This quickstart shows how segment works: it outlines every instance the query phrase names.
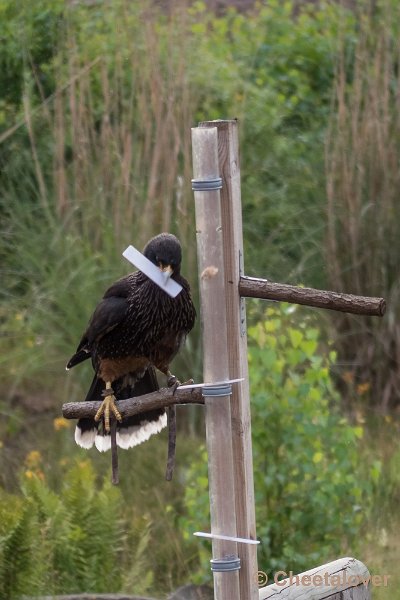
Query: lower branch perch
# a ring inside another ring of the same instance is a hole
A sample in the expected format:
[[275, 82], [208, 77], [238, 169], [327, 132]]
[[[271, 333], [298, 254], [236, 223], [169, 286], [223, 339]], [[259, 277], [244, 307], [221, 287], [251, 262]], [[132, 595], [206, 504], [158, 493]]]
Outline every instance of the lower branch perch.
[[[166, 477], [169, 482], [172, 478], [174, 464], [176, 437], [176, 425], [175, 404], [204, 404], [204, 400], [201, 388], [186, 389], [180, 390], [177, 388], [162, 388], [157, 391], [137, 397], [117, 401], [118, 405], [118, 409], [122, 418], [131, 416], [154, 409], [163, 408], [168, 408], [169, 436], [168, 453]], [[65, 403], [62, 408], [62, 413], [65, 419], [77, 419], [91, 417], [95, 416], [101, 404], [101, 401], [82, 401], [84, 402]], [[116, 437], [117, 422], [112, 416], [111, 427], [112, 482], [115, 486], [119, 483], [118, 466], [118, 459]]]
[[[178, 386], [174, 394], [173, 389], [163, 388], [157, 391], [137, 397], [117, 401], [118, 408], [123, 418], [151, 410], [171, 406], [175, 404], [204, 404], [204, 400], [201, 388], [185, 389], [180, 391]], [[78, 419], [88, 417], [94, 417], [101, 404], [101, 401], [84, 401], [80, 402], [65, 403], [62, 407], [62, 414], [65, 419]]]

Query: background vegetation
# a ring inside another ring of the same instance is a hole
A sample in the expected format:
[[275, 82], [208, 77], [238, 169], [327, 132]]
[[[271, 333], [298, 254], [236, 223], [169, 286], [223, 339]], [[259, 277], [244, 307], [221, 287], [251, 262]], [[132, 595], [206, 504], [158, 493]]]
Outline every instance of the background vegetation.
[[[376, 598], [396, 598], [395, 563], [399, 549], [394, 533], [399, 495], [398, 401], [400, 388], [399, 259], [399, 46], [397, 1], [356, 2], [351, 11], [335, 2], [303, 3], [268, 1], [244, 13], [231, 9], [217, 15], [203, 3], [174, 3], [164, 11], [147, 2], [119, 0], [82, 3], [51, 0], [23, 3], [0, 0], [0, 212], [1, 224], [0, 357], [3, 391], [0, 403], [0, 451], [4, 467], [0, 477], [0, 595], [11, 598], [27, 592], [123, 591], [161, 595], [182, 583], [207, 579], [209, 548], [192, 542], [190, 533], [202, 519], [207, 530], [207, 476], [199, 447], [203, 439], [201, 408], [182, 413], [181, 434], [178, 474], [172, 487], [163, 482], [165, 436], [120, 457], [122, 484], [118, 490], [110, 488], [107, 458], [75, 449], [69, 424], [58, 418], [62, 401], [81, 399], [90, 377], [90, 366], [65, 375], [64, 367], [95, 304], [107, 284], [128, 271], [120, 252], [132, 241], [140, 247], [153, 234], [168, 229], [178, 234], [185, 248], [184, 269], [196, 292], [196, 267], [191, 180], [190, 128], [202, 119], [239, 117], [246, 272], [282, 281], [386, 297], [389, 310], [384, 320], [268, 308], [249, 302], [249, 330], [258, 529], [263, 543], [259, 561], [264, 570], [308, 568], [343, 553], [355, 554], [373, 570], [393, 574], [390, 590], [376, 590]], [[198, 328], [174, 368], [183, 377], [202, 377]]]

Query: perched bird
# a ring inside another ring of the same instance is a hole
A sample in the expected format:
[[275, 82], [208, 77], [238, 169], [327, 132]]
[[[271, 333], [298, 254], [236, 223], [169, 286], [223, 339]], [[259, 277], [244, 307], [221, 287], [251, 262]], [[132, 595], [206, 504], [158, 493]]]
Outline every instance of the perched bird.
[[165, 409], [158, 409], [122, 419], [117, 407], [118, 400], [141, 395], [158, 389], [155, 367], [166, 375], [170, 384], [176, 380], [169, 370], [169, 366], [195, 322], [196, 312], [191, 298], [189, 284], [180, 274], [182, 254], [179, 240], [173, 234], [161, 233], [149, 241], [143, 251], [145, 256], [184, 288], [173, 299], [156, 284], [140, 271], [132, 273], [114, 283], [106, 292], [94, 312], [75, 352], [67, 364], [67, 370], [91, 357], [95, 373], [93, 381], [85, 400], [99, 400], [104, 397], [101, 407], [94, 418], [83, 418], [78, 421], [75, 433], [76, 443], [86, 449], [95, 445], [101, 452], [111, 448], [110, 430], [110, 413], [118, 420], [116, 437], [117, 445], [126, 449], [145, 441], [167, 425]]

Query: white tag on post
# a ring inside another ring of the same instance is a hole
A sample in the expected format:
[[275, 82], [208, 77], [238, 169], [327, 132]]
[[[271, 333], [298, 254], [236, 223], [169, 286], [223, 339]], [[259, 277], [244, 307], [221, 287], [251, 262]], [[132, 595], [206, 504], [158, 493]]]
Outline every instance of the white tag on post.
[[140, 252], [130, 244], [122, 254], [124, 257], [142, 272], [170, 296], [174, 298], [179, 294], [183, 287], [175, 281], [167, 274], [163, 272]]
[[216, 386], [220, 385], [236, 383], [244, 381], [244, 378], [239, 378], [237, 379], [233, 379], [229, 380], [210, 383], [204, 383], [182, 385], [177, 388], [179, 390], [188, 389], [201, 388], [205, 388], [208, 386]]
[[193, 535], [195, 536], [214, 539], [224, 540], [247, 544], [254, 545], [260, 544], [260, 541], [251, 539], [231, 536], [201, 532], [194, 532]]

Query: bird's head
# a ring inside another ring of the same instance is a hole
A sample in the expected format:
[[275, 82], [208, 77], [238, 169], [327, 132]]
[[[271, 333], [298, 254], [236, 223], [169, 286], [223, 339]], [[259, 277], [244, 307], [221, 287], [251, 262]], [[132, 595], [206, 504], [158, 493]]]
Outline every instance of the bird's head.
[[161, 233], [149, 241], [146, 245], [143, 251], [144, 256], [157, 266], [168, 276], [179, 275], [182, 257], [181, 245], [178, 239], [174, 235], [167, 233]]

